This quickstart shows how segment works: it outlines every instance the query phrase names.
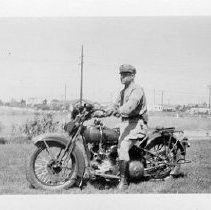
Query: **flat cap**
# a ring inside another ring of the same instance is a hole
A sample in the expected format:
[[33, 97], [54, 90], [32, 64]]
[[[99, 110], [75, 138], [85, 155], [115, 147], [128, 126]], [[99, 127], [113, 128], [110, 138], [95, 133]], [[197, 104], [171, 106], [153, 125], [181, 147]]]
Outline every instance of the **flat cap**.
[[136, 68], [134, 66], [127, 64], [123, 64], [119, 67], [120, 73], [120, 74], [123, 73], [129, 73], [136, 74]]

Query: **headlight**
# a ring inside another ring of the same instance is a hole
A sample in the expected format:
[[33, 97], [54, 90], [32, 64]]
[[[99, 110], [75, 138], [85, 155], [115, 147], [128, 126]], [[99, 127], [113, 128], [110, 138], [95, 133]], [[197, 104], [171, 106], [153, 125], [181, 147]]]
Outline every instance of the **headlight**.
[[65, 132], [71, 133], [75, 125], [76, 124], [72, 121], [69, 122], [64, 125], [64, 128]]

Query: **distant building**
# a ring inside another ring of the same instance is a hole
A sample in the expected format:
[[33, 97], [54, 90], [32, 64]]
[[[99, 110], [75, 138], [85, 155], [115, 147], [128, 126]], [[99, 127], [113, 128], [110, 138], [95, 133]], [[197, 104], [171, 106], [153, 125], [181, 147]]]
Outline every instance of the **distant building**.
[[[50, 101], [49, 106], [51, 110], [70, 110], [71, 108], [71, 107], [75, 106], [80, 105], [80, 100], [76, 99], [72, 100], [62, 100], [54, 99]], [[82, 105], [84, 105], [86, 103], [91, 104], [95, 106], [100, 105], [96, 102], [93, 102], [89, 100], [82, 100]]]
[[203, 107], [194, 107], [190, 108], [187, 112], [193, 115], [196, 114], [211, 114], [211, 109]]
[[167, 112], [175, 112], [176, 110], [176, 105], [148, 105], [148, 109], [149, 111], [153, 111], [157, 112], [155, 111], [160, 112], [164, 111]]
[[33, 97], [26, 99], [26, 105], [32, 107], [37, 104], [42, 104], [42, 103], [44, 99], [41, 99], [36, 97]]
[[148, 110], [151, 111], [163, 111], [163, 108], [165, 108], [161, 105], [148, 105]]
[[4, 105], [3, 101], [0, 99], [0, 106]]
[[[82, 105], [87, 104], [91, 104], [95, 106], [99, 105], [99, 103], [98, 102], [94, 102], [90, 100], [86, 99], [83, 99], [82, 101]], [[76, 105], [80, 105], [80, 100], [76, 100], [71, 104], [75, 106]]]
[[49, 106], [51, 110], [68, 110], [71, 103], [71, 101], [66, 100], [62, 100], [54, 99], [50, 101]]
[[26, 106], [25, 101], [26, 100], [21, 99], [23, 100], [19, 101], [15, 99], [12, 99], [8, 102], [4, 103], [5, 106], [15, 107], [19, 107], [22, 108]]
[[164, 104], [163, 109], [162, 111], [171, 112], [176, 112], [176, 106], [172, 105], [165, 105]]

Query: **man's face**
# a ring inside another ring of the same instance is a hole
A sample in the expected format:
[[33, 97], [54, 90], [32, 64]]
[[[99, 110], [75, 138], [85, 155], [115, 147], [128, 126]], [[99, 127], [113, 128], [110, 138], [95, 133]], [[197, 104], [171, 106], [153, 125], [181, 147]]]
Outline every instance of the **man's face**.
[[127, 72], [123, 73], [120, 74], [120, 79], [122, 84], [130, 84], [134, 79], [134, 74]]

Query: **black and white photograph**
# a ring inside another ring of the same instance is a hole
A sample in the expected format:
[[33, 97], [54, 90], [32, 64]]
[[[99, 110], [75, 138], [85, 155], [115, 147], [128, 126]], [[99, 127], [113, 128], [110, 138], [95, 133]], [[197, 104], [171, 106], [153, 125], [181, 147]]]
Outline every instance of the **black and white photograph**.
[[127, 208], [140, 209], [145, 207], [149, 209], [209, 209], [211, 188], [211, 4], [204, 0], [150, 1], [104, 0], [66, 0], [10, 1], [0, 1], [0, 173], [0, 199], [4, 209], [23, 208], [25, 203], [25, 209], [46, 209], [46, 199], [51, 207], [80, 209], [78, 205], [92, 209], [123, 209]]

